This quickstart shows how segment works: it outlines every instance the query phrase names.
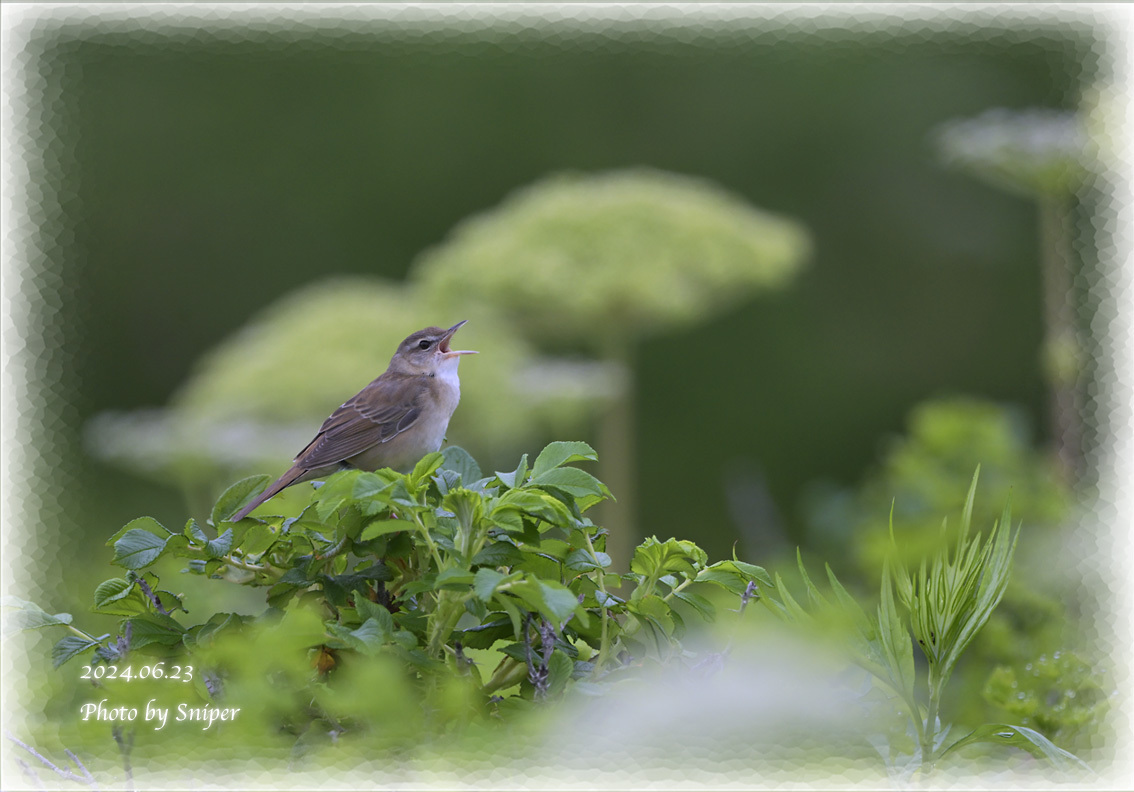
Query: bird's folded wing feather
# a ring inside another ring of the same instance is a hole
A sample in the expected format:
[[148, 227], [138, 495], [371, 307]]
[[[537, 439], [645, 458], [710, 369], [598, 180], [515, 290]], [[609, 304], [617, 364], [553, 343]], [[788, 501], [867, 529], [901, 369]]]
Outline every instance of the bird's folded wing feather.
[[309, 470], [340, 463], [380, 443], [386, 442], [412, 426], [421, 414], [421, 400], [425, 386], [412, 381], [379, 378], [341, 406], [327, 418], [315, 438], [295, 459], [296, 464]]

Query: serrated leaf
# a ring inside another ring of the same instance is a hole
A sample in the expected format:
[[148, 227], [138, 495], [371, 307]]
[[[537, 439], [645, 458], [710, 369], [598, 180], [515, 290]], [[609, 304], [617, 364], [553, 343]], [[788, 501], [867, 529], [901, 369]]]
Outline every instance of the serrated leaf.
[[458, 474], [462, 483], [467, 485], [480, 479], [483, 475], [479, 466], [475, 460], [469, 453], [459, 446], [448, 446], [442, 450], [443, 460], [439, 468], [452, 471]]
[[[670, 538], [663, 543], [655, 537], [649, 537], [635, 549], [630, 565], [631, 571], [655, 580], [667, 574], [675, 573], [690, 577], [698, 574], [698, 567], [708, 558], [704, 552], [692, 542]], [[719, 567], [732, 562], [721, 562], [714, 567]]]
[[360, 541], [368, 541], [381, 536], [400, 531], [416, 531], [416, 526], [412, 521], [397, 519], [379, 519], [371, 522], [364, 527], [360, 536]]
[[54, 645], [51, 652], [53, 667], [58, 668], [63, 664], [74, 657], [99, 645], [97, 641], [93, 641], [77, 636], [66, 636]]
[[128, 569], [138, 570], [150, 565], [160, 557], [166, 546], [167, 539], [163, 539], [144, 529], [131, 529], [121, 536], [114, 545], [115, 554], [111, 562]]
[[71, 624], [72, 619], [71, 614], [63, 612], [55, 614], [49, 614], [33, 602], [13, 597], [7, 596], [0, 599], [0, 605], [7, 611], [4, 623], [5, 629], [5, 634], [51, 626]]
[[226, 520], [253, 498], [264, 490], [274, 479], [268, 474], [258, 474], [241, 480], [228, 487], [216, 502], [212, 510], [210, 518], [212, 525], [217, 525]]
[[356, 640], [360, 646], [372, 651], [379, 649], [390, 640], [392, 633], [392, 620], [383, 622], [380, 618], [371, 617], [356, 629], [350, 632], [350, 636]]
[[579, 603], [576, 595], [568, 589], [560, 584], [534, 577], [528, 577], [513, 583], [509, 589], [510, 593], [514, 594], [526, 603], [531, 609], [539, 612], [550, 620], [558, 623], [565, 622], [575, 613]]
[[166, 538], [172, 533], [156, 520], [152, 517], [144, 516], [133, 519], [120, 529], [105, 542], [106, 546], [112, 546], [128, 532], [134, 530], [141, 530], [149, 532], [161, 538]]
[[135, 586], [134, 582], [119, 578], [105, 580], [96, 589], [94, 595], [94, 605], [96, 609], [102, 608], [129, 595]]
[[603, 552], [596, 552], [594, 558], [586, 548], [575, 548], [564, 558], [564, 565], [571, 571], [584, 572], [611, 566], [612, 560], [609, 555]]
[[699, 572], [694, 581], [698, 583], [707, 582], [716, 584], [734, 594], [740, 595], [747, 589], [747, 581], [739, 574], [735, 572], [713, 568], [707, 568]]
[[364, 622], [371, 619], [376, 620], [388, 633], [392, 634], [394, 630], [393, 617], [385, 607], [368, 599], [360, 592], [355, 593], [355, 607], [360, 619]]
[[258, 556], [269, 550], [278, 538], [276, 532], [268, 524], [255, 524], [245, 534], [239, 545], [241, 551], [247, 556]]
[[474, 595], [481, 601], [487, 603], [492, 597], [500, 583], [505, 579], [505, 575], [493, 569], [485, 567], [478, 570], [475, 575], [473, 583], [473, 587]]
[[716, 615], [715, 606], [705, 597], [684, 590], [674, 592], [673, 596], [683, 602], [691, 606], [707, 621], [714, 621]]
[[509, 488], [524, 485], [527, 476], [528, 470], [527, 454], [523, 454], [518, 465], [514, 471], [506, 473], [496, 472], [496, 477]]
[[741, 573], [760, 584], [768, 588], [774, 588], [772, 579], [768, 572], [762, 567], [734, 559], [728, 562]]
[[894, 601], [889, 562], [884, 560], [880, 602], [878, 609], [878, 632], [891, 681], [897, 691], [908, 701], [914, 701], [915, 670], [911, 636], [900, 619]]
[[487, 545], [472, 559], [473, 566], [511, 566], [523, 559], [522, 551], [512, 543], [504, 541], [498, 541]]
[[207, 557], [216, 559], [226, 556], [231, 550], [233, 539], [233, 530], [230, 528], [226, 530], [215, 539], [207, 540], [205, 544], [204, 551]]
[[354, 502], [354, 488], [356, 481], [366, 472], [356, 469], [335, 472], [327, 478], [323, 485], [317, 489], [311, 500], [314, 505], [316, 518], [321, 522], [326, 522], [345, 502]]
[[496, 500], [489, 515], [490, 519], [499, 523], [506, 530], [510, 530], [512, 523], [504, 519], [502, 514], [510, 510], [522, 512], [556, 525], [563, 525], [569, 523], [570, 517], [564, 505], [557, 499], [539, 490], [515, 488], [507, 491]]
[[350, 491], [352, 497], [357, 500], [375, 497], [391, 487], [393, 480], [379, 472], [364, 471], [354, 478]]
[[170, 618], [159, 614], [153, 614], [147, 617], [129, 618], [131, 636], [130, 643], [130, 649], [136, 649], [154, 643], [165, 646], [174, 646], [181, 642], [186, 629]]
[[573, 461], [592, 461], [597, 460], [597, 454], [588, 444], [576, 441], [558, 441], [550, 444], [541, 451], [532, 467], [532, 478], [535, 479], [556, 468]]
[[182, 534], [188, 539], [198, 544], [203, 545], [208, 541], [208, 537], [198, 523], [194, 519], [190, 518], [187, 522]]
[[556, 649], [548, 660], [547, 695], [552, 696], [558, 695], [564, 690], [574, 671], [574, 662], [562, 651]]
[[407, 477], [412, 485], [416, 486], [429, 477], [439, 468], [444, 461], [443, 455], [438, 452], [432, 452], [424, 456], [415, 466], [411, 474]]
[[591, 474], [574, 467], [558, 467], [537, 476], [533, 476], [530, 482], [530, 486], [554, 487], [575, 497], [594, 496], [602, 496], [611, 497], [610, 493], [606, 486]]

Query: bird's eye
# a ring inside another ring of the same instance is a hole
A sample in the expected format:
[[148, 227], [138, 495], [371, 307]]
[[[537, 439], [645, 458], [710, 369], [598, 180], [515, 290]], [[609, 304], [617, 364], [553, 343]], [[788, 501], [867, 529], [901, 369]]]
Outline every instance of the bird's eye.
[[418, 345], [420, 349], [425, 350], [429, 348], [432, 344], [432, 342], [428, 340], [421, 340]]

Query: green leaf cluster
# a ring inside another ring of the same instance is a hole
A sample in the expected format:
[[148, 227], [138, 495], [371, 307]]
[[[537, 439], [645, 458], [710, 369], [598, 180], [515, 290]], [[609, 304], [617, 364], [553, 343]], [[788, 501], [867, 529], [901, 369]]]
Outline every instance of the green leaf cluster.
[[[201, 699], [239, 703], [241, 696], [251, 697], [262, 734], [286, 732], [303, 742], [330, 733], [384, 734], [390, 722], [406, 717], [390, 709], [363, 707], [349, 692], [361, 679], [382, 678], [391, 698], [429, 716], [417, 726], [443, 732], [563, 694], [574, 685], [597, 693], [626, 674], [629, 660], [682, 658], [685, 619], [712, 620], [717, 607], [698, 590], [720, 589], [745, 602], [773, 583], [763, 569], [734, 559], [713, 564], [693, 542], [650, 538], [636, 550], [628, 574], [612, 574], [604, 530], [585, 515], [592, 506], [612, 496], [605, 485], [579, 465], [596, 460], [595, 450], [581, 441], [549, 444], [530, 464], [525, 454], [514, 469], [485, 475], [472, 457], [456, 446], [426, 456], [408, 473], [352, 470], [335, 473], [314, 490], [299, 515], [270, 516], [272, 501], [258, 511], [269, 516], [231, 521], [229, 517], [270, 483], [267, 476], [252, 476], [228, 487], [202, 523], [192, 518], [177, 532], [148, 517], [136, 518], [111, 536], [107, 543], [122, 574], [96, 587], [92, 610], [120, 618], [117, 634], [97, 638], [80, 632], [62, 639], [54, 649], [56, 665], [86, 654], [95, 663], [126, 664], [137, 655], [196, 665], [204, 682], [195, 688]], [[184, 603], [159, 579], [171, 565], [187, 574], [259, 590], [265, 604], [260, 614], [219, 611], [191, 621]], [[286, 681], [287, 695], [267, 693], [260, 676]], [[66, 623], [67, 615], [39, 616], [35, 626]], [[254, 645], [258, 662], [246, 660]]]
[[[913, 570], [900, 560], [897, 545], [891, 532], [892, 556], [883, 566], [880, 601], [875, 613], [869, 615], [838, 581], [829, 565], [826, 570], [832, 595], [824, 595], [809, 576], [800, 557], [797, 564], [808, 595], [809, 609], [794, 599], [780, 577], [775, 578], [776, 595], [764, 601], [783, 618], [800, 624], [842, 625], [855, 660], [880, 684], [886, 695], [898, 702], [903, 725], [890, 734], [881, 752], [889, 765], [901, 774], [929, 773], [940, 759], [968, 745], [981, 742], [1019, 747], [1064, 769], [1086, 767], [1079, 759], [1054, 745], [1045, 735], [1025, 726], [986, 724], [947, 745], [950, 726], [941, 722], [941, 707], [946, 687], [963, 653], [987, 622], [1006, 591], [1019, 531], [1011, 531], [1011, 511], [1008, 503], [986, 538], [970, 532], [979, 472], [972, 479], [952, 549], [944, 547]], [[915, 641], [925, 662], [924, 689], [913, 651]]]

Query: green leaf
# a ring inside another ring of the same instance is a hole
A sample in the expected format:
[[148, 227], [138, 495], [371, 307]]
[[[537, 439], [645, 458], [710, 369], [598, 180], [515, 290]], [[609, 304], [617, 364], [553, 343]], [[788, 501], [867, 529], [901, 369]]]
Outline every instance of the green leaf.
[[382, 518], [371, 522], [364, 527], [360, 537], [360, 541], [368, 541], [377, 537], [401, 531], [416, 531], [416, 526], [412, 521], [397, 519], [386, 519]]
[[907, 702], [914, 701], [915, 672], [911, 636], [900, 619], [893, 598], [893, 590], [889, 562], [884, 562], [880, 604], [878, 608], [878, 632], [891, 681], [897, 691], [902, 694]]
[[446, 588], [457, 589], [466, 587], [473, 583], [474, 579], [474, 575], [469, 569], [460, 567], [452, 567], [443, 571], [437, 575], [433, 585], [437, 589]]
[[736, 595], [742, 594], [747, 589], [747, 582], [742, 575], [735, 572], [710, 567], [699, 572], [694, 581], [698, 583], [706, 582], [713, 583]]
[[[631, 571], [655, 580], [667, 574], [678, 574], [688, 577], [698, 576], [698, 567], [702, 567], [707, 559], [705, 552], [692, 542], [670, 538], [663, 543], [655, 537], [649, 537], [636, 548], [631, 561]], [[721, 562], [713, 567], [721, 568], [733, 562]]]
[[723, 563], [729, 564], [742, 574], [762, 585], [768, 588], [774, 588], [774, 584], [768, 572], [762, 567], [734, 559]]
[[499, 524], [506, 530], [512, 530], [513, 521], [507, 519], [506, 513], [510, 510], [522, 512], [556, 525], [567, 525], [570, 521], [570, 517], [564, 505], [557, 499], [541, 491], [517, 488], [509, 490], [496, 499], [488, 518]]
[[566, 622], [577, 610], [579, 603], [576, 595], [567, 588], [560, 584], [534, 577], [527, 577], [512, 584], [509, 591], [517, 596], [532, 608], [556, 623]]
[[547, 696], [553, 696], [557, 695], [564, 690], [574, 671], [574, 662], [563, 651], [556, 649], [548, 660]]
[[586, 443], [574, 441], [558, 441], [550, 444], [541, 451], [532, 467], [532, 478], [536, 479], [554, 469], [573, 461], [592, 461], [597, 460], [597, 453]]
[[684, 590], [674, 592], [673, 596], [679, 600], [691, 606], [707, 621], [714, 621], [716, 615], [715, 606], [706, 598], [696, 594]]
[[469, 453], [459, 446], [448, 446], [442, 450], [443, 461], [439, 468], [453, 471], [460, 475], [461, 483], [466, 486], [481, 479], [483, 475], [479, 466], [475, 460]]
[[612, 560], [609, 555], [603, 552], [596, 551], [593, 558], [587, 548], [576, 548], [569, 553], [564, 560], [564, 565], [572, 571], [583, 572], [611, 566]]
[[253, 525], [245, 534], [240, 543], [239, 549], [247, 556], [258, 556], [269, 550], [279, 537], [270, 525], [260, 523]]
[[133, 519], [108, 539], [105, 546], [112, 546], [128, 532], [132, 530], [142, 530], [147, 531], [161, 538], [166, 538], [172, 533], [152, 517], [144, 516]]
[[364, 648], [371, 651], [377, 650], [390, 641], [393, 630], [393, 624], [392, 619], [383, 620], [375, 617], [370, 617], [359, 627], [348, 634], [358, 642], [359, 648]]
[[393, 480], [379, 472], [362, 471], [353, 481], [350, 491], [351, 497], [357, 500], [372, 498], [382, 493], [393, 485]]
[[271, 476], [266, 474], [258, 474], [241, 480], [229, 486], [216, 502], [211, 513], [210, 521], [214, 526], [218, 526], [220, 522], [225, 521], [254, 497], [263, 491], [273, 480]]
[[487, 545], [472, 559], [473, 566], [511, 566], [522, 560], [523, 554], [516, 545], [506, 541], [498, 541]]
[[473, 523], [483, 516], [483, 507], [484, 499], [481, 494], [462, 487], [458, 487], [449, 491], [442, 499], [442, 507], [453, 513], [461, 527], [467, 534], [472, 531]]
[[239, 628], [243, 625], [245, 617], [230, 612], [219, 612], [213, 614], [205, 623], [190, 629], [191, 637], [187, 635], [185, 639], [187, 645], [206, 646], [214, 640], [218, 634], [230, 629]]
[[417, 463], [412, 472], [407, 478], [411, 486], [416, 487], [423, 481], [432, 475], [441, 465], [444, 461], [443, 455], [437, 451], [426, 455]]
[[206, 541], [204, 551], [207, 557], [212, 558], [221, 558], [227, 555], [231, 550], [233, 539], [233, 530], [230, 528], [226, 530], [215, 539]]
[[485, 567], [478, 570], [475, 575], [473, 583], [473, 588], [475, 596], [481, 601], [487, 603], [492, 597], [500, 583], [505, 579], [505, 575], [493, 569]]
[[570, 467], [553, 469], [532, 478], [530, 482], [531, 486], [553, 487], [563, 491], [575, 497], [583, 497], [589, 495], [612, 497], [606, 486], [591, 474], [577, 468]]
[[174, 646], [181, 643], [186, 629], [171, 618], [156, 613], [145, 617], [136, 617], [128, 620], [131, 632], [130, 649], [136, 649], [154, 643], [165, 646]]
[[94, 609], [101, 609], [128, 596], [134, 588], [134, 582], [119, 578], [105, 580], [96, 589], [94, 595]]
[[356, 611], [363, 622], [369, 619], [375, 619], [392, 634], [394, 630], [393, 618], [389, 610], [380, 604], [371, 601], [361, 592], [356, 592], [354, 598]]
[[463, 630], [459, 634], [459, 639], [463, 647], [467, 649], [490, 649], [497, 640], [514, 637], [513, 626], [507, 618], [502, 618]]
[[168, 538], [161, 538], [147, 530], [135, 528], [128, 531], [122, 535], [114, 545], [115, 552], [112, 562], [125, 568], [135, 570], [141, 569], [151, 564], [159, 558], [165, 549]]
[[338, 471], [327, 477], [323, 485], [317, 489], [310, 500], [315, 506], [315, 516], [320, 521], [325, 522], [342, 507], [344, 503], [355, 501], [354, 490], [357, 480], [365, 475], [373, 475], [360, 470], [353, 469], [349, 470]]
[[629, 604], [628, 608], [636, 617], [647, 619], [662, 631], [667, 636], [672, 635], [674, 628], [671, 608], [662, 598], [655, 595], [649, 595]]
[[97, 641], [93, 641], [77, 636], [66, 636], [56, 643], [52, 649], [52, 662], [54, 668], [58, 668], [70, 659], [99, 645]]
[[1064, 770], [1092, 770], [1087, 764], [1073, 754], [1057, 746], [1037, 731], [1026, 727], [1003, 724], [985, 724], [951, 745], [940, 754], [941, 758], [957, 749], [973, 743], [983, 742], [1020, 748], [1038, 758], [1047, 760], [1057, 767]]
[[976, 467], [966, 498], [962, 514], [961, 524], [960, 528], [962, 537], [967, 537], [969, 533], [971, 525], [976, 493], [980, 471], [979, 463]]
[[71, 614], [63, 612], [51, 615], [34, 603], [14, 597], [6, 596], [0, 599], [0, 607], [14, 611], [8, 614], [4, 622], [5, 634], [51, 626], [71, 624], [72, 619]]
[[525, 453], [521, 458], [518, 466], [514, 471], [507, 473], [496, 472], [495, 475], [506, 487], [510, 488], [524, 485], [528, 471], [527, 455]]

